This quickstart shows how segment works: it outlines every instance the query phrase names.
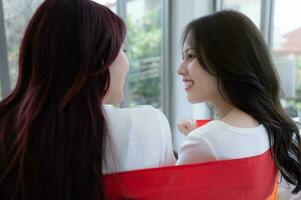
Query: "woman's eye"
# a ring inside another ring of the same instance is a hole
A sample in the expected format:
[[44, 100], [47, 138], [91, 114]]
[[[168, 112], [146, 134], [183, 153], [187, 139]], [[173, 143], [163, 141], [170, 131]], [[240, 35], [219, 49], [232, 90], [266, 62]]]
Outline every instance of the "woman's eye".
[[191, 54], [187, 54], [187, 59], [189, 60], [193, 60], [191, 59], [195, 58], [195, 56]]
[[128, 50], [127, 49], [123, 49], [123, 51], [125, 54]]

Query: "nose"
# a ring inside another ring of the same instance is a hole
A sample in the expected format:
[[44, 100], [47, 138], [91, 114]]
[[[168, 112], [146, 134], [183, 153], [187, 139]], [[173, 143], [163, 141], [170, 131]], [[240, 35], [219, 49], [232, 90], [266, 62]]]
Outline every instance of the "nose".
[[187, 74], [187, 68], [185, 62], [182, 62], [177, 71], [178, 76], [179, 75], [183, 75], [182, 76], [186, 74]]

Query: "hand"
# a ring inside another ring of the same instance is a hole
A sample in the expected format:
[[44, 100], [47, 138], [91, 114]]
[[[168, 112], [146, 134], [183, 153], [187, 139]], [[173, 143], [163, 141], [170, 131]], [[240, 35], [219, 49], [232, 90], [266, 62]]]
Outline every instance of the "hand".
[[181, 121], [178, 123], [178, 129], [182, 134], [187, 135], [193, 130], [197, 128], [197, 125], [195, 120], [190, 119], [186, 119]]

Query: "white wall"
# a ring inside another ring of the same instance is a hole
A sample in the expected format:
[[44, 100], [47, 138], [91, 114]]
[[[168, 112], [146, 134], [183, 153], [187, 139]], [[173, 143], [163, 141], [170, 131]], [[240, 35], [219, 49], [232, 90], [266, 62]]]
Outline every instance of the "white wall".
[[282, 92], [283, 92], [284, 98], [296, 98], [296, 65], [297, 63], [296, 56], [292, 54], [283, 54], [285, 55], [280, 55], [274, 56], [274, 60], [278, 74], [280, 80], [280, 84]]
[[171, 73], [171, 89], [172, 87], [171, 96], [171, 115], [170, 120], [173, 133], [173, 139], [174, 149], [178, 150], [179, 146], [183, 140], [184, 137], [178, 132], [176, 127], [178, 121], [184, 118], [208, 117], [208, 111], [204, 105], [190, 105], [186, 99], [186, 94], [184, 90], [184, 86], [182, 82], [180, 77], [176, 75], [177, 69], [181, 62], [182, 57], [181, 50], [181, 37], [185, 26], [192, 20], [199, 17], [209, 14], [213, 12], [214, 0], [170, 0], [171, 4], [171, 13], [172, 17], [171, 32], [171, 64], [172, 68]]

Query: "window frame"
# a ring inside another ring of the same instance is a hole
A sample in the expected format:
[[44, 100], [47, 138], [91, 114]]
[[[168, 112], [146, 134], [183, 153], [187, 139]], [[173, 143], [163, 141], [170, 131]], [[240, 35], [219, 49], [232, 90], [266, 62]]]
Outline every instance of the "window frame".
[[1, 94], [2, 98], [3, 98], [8, 95], [11, 89], [10, 86], [11, 82], [10, 84], [9, 66], [8, 61], [6, 36], [4, 18], [4, 13], [3, 4], [2, 0], [0, 0], [0, 45], [0, 74], [1, 90]]
[[[162, 0], [162, 31], [161, 38], [162, 36], [161, 49], [161, 53], [162, 67], [158, 70], [160, 70], [160, 80], [162, 84], [160, 99], [163, 113], [169, 118], [170, 117], [171, 107], [170, 99], [171, 93], [171, 80], [170, 76], [171, 72], [171, 54], [170, 50], [171, 46], [171, 31], [170, 33], [171, 25], [170, 9], [171, 7], [171, 0]], [[127, 0], [117, 0], [117, 14], [124, 19], [127, 17], [126, 8]], [[128, 107], [128, 97], [129, 91], [128, 82], [126, 82], [125, 87], [125, 97], [122, 106]]]
[[[275, 0], [261, 0], [260, 25], [260, 30], [262, 33], [264, 38], [267, 43], [269, 48], [272, 49], [273, 35], [273, 30], [274, 12]], [[219, 11], [223, 9], [224, 7], [224, 0], [215, 0], [215, 11]]]

